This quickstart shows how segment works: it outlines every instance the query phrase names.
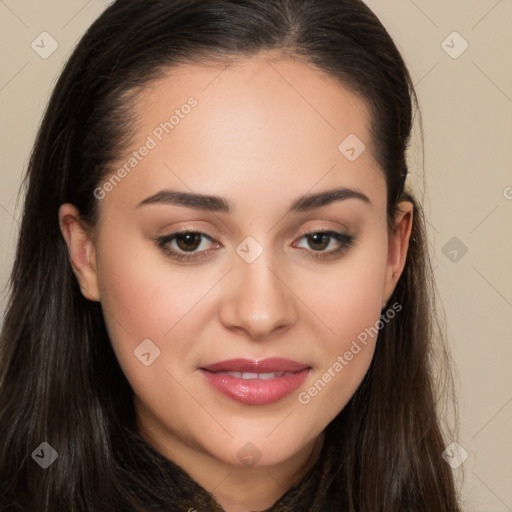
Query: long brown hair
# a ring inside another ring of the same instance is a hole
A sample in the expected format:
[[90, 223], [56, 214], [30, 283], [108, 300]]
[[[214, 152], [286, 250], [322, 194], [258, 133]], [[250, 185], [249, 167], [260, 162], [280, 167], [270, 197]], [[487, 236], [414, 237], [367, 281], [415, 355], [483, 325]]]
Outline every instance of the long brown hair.
[[[370, 107], [375, 156], [386, 179], [388, 199], [388, 227], [392, 228], [398, 201], [406, 199], [414, 203], [413, 227], [405, 269], [389, 302], [403, 306], [399, 316], [382, 327], [370, 369], [352, 399], [326, 429], [326, 441], [337, 456], [329, 488], [316, 496], [310, 510], [360, 512], [459, 512], [452, 474], [441, 455], [445, 447], [438, 411], [439, 387], [434, 385], [432, 341], [441, 339], [436, 352], [442, 361], [448, 355], [434, 316], [434, 291], [421, 205], [404, 186], [407, 169], [405, 156], [417, 103], [411, 79], [400, 53], [380, 21], [361, 0], [116, 0], [88, 29], [69, 59], [53, 91], [33, 149], [24, 183], [26, 194], [15, 261], [10, 280], [10, 297], [0, 340], [0, 510], [71, 511], [144, 510], [147, 503], [158, 503], [162, 509], [181, 510], [179, 477], [154, 450], [137, 438], [132, 392], [111, 348], [100, 305], [83, 298], [69, 262], [67, 249], [58, 227], [58, 206], [68, 202], [77, 206], [84, 221], [94, 227], [98, 201], [93, 192], [130, 139], [133, 107], [139, 89], [180, 63], [222, 61], [247, 57], [266, 50], [277, 50], [318, 67], [362, 97]], [[30, 455], [42, 442], [47, 442], [58, 452], [58, 462], [43, 471]], [[442, 382], [450, 388], [449, 372], [445, 372]]]

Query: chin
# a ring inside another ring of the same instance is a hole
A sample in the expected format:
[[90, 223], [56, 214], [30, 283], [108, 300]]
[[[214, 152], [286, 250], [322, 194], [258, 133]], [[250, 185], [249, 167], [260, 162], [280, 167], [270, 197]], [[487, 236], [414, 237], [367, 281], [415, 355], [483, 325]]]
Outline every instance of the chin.
[[[227, 443], [224, 443], [221, 450], [219, 450], [219, 443], [215, 446], [213, 451], [208, 450], [214, 458], [222, 462], [238, 468], [261, 468], [275, 466], [280, 464], [296, 456], [300, 456], [301, 452], [305, 452], [305, 456], [308, 456], [316, 439], [319, 436], [314, 436], [306, 440], [293, 436], [284, 430], [278, 434], [276, 433], [269, 436], [268, 428], [265, 432], [258, 435], [242, 435], [236, 436]], [[295, 431], [294, 436], [298, 435]]]

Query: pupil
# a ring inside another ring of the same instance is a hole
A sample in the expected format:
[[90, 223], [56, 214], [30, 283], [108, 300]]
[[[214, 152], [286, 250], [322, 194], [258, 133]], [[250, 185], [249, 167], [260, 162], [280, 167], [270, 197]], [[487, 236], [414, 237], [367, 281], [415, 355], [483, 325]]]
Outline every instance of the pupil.
[[181, 250], [194, 250], [199, 246], [200, 242], [200, 234], [196, 233], [189, 233], [177, 235], [177, 243]]
[[[320, 247], [315, 247], [319, 250], [324, 249], [328, 246], [328, 243], [322, 242], [324, 238], [329, 238], [327, 235], [323, 234], [314, 234], [309, 236], [310, 240], [313, 240], [313, 245], [315, 244], [319, 244], [322, 246]], [[310, 246], [312, 249], [316, 249], [314, 248], [311, 243]]]

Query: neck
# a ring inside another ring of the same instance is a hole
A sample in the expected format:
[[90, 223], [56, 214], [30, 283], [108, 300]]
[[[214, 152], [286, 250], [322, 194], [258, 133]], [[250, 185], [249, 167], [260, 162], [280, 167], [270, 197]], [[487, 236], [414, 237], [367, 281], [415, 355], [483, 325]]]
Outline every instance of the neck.
[[275, 465], [248, 467], [233, 466], [217, 459], [202, 451], [184, 444], [166, 430], [160, 429], [153, 424], [143, 424], [139, 419], [138, 424], [140, 433], [152, 447], [181, 468], [204, 489], [212, 494], [219, 505], [227, 512], [243, 512], [264, 510], [270, 507], [293, 486], [298, 484], [307, 472], [318, 460], [324, 441], [323, 433], [303, 447], [289, 458]]
[[314, 465], [317, 460], [323, 445], [323, 434], [303, 448], [300, 452], [296, 454], [289, 459], [277, 465], [258, 468], [237, 468], [229, 467], [229, 476], [214, 489], [210, 487], [203, 486], [214, 495], [217, 502], [223, 507], [226, 512], [241, 512], [265, 510], [270, 507], [287, 491], [293, 486], [298, 484], [310, 468]]

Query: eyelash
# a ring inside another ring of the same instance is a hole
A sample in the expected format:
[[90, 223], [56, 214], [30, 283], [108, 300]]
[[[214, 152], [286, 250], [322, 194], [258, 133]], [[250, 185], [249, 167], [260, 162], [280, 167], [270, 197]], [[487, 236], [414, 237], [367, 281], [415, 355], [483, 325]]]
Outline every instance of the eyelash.
[[[213, 242], [215, 240], [203, 232], [192, 229], [180, 231], [155, 239], [156, 244], [165, 255], [172, 259], [179, 261], [186, 261], [186, 262], [199, 260], [209, 256], [214, 249], [200, 251], [198, 256], [193, 253], [180, 252], [169, 248], [168, 244], [172, 242], [177, 236], [181, 236], [191, 234], [201, 235], [201, 238], [205, 238]], [[312, 258], [323, 260], [334, 256], [341, 255], [356, 245], [355, 241], [353, 237], [344, 233], [328, 230], [316, 230], [303, 233], [299, 240], [317, 235], [321, 235], [333, 238], [341, 244], [339, 248], [329, 251], [319, 251], [310, 250]]]

